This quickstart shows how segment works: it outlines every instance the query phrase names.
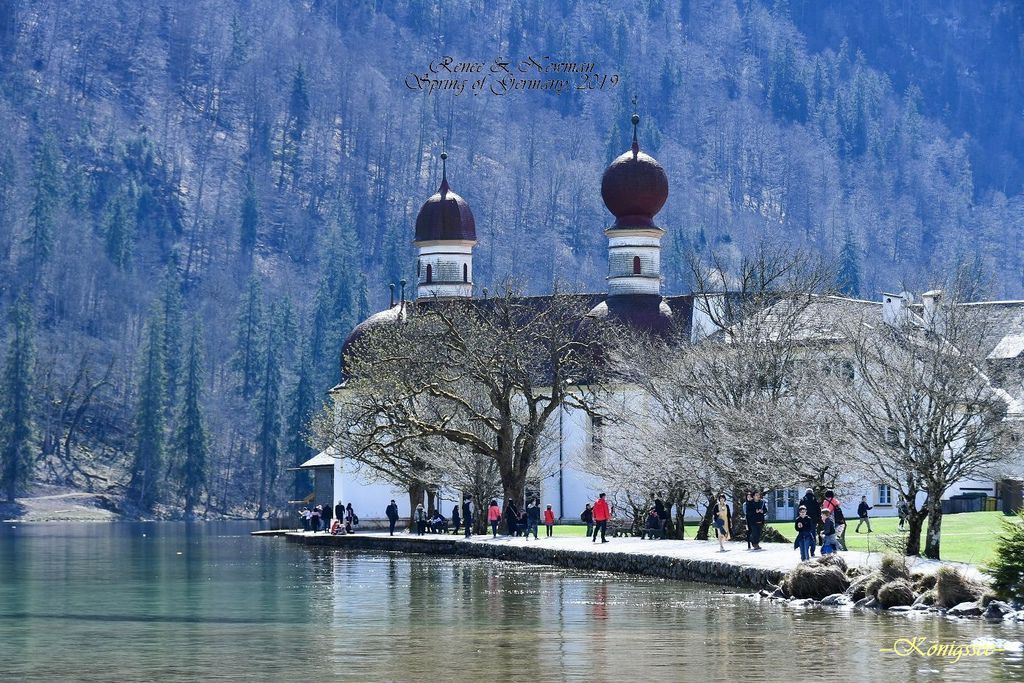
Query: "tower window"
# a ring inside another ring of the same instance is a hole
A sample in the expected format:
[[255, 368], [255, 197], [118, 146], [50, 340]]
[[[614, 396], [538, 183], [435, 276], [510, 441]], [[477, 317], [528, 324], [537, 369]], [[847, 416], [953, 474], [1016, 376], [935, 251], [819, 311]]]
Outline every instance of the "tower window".
[[464, 283], [468, 283], [468, 264], [463, 263], [463, 269], [462, 267], [463, 273], [463, 281]]
[[427, 264], [426, 269], [426, 283], [432, 283], [432, 266], [431, 264]]
[[641, 274], [641, 261], [639, 256], [633, 256], [633, 274]]

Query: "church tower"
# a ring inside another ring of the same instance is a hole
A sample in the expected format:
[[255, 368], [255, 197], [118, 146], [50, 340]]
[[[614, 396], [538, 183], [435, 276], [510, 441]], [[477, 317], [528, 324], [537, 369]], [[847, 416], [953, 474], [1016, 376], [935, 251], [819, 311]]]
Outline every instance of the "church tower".
[[633, 135], [632, 148], [614, 160], [603, 174], [601, 189], [604, 202], [616, 219], [614, 224], [604, 232], [608, 239], [608, 296], [650, 295], [661, 296], [660, 253], [663, 230], [654, 223], [653, 217], [663, 207], [668, 195], [668, 184], [666, 172], [655, 159], [640, 151], [637, 136], [638, 114], [632, 114]]
[[447, 153], [442, 152], [442, 180], [438, 191], [423, 204], [416, 219], [414, 243], [417, 249], [417, 298], [468, 298], [472, 296], [473, 284], [472, 250], [476, 243], [475, 220], [468, 204], [449, 187], [446, 172]]

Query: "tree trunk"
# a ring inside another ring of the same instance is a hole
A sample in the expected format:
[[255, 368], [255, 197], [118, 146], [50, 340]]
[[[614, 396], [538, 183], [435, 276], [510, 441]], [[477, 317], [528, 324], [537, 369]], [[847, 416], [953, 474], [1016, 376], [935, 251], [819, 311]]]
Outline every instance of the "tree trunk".
[[[524, 502], [526, 479], [526, 468], [521, 468], [502, 473], [503, 501], [504, 509], [506, 509], [510, 501], [515, 501], [516, 507], [520, 509], [520, 513], [524, 508]], [[508, 525], [514, 520], [504, 519], [506, 529], [511, 533], [512, 528]], [[514, 523], [518, 523], [517, 519]]]
[[713, 494], [709, 493], [707, 496], [708, 500], [707, 507], [697, 532], [695, 539], [705, 541], [709, 539], [709, 531], [712, 521], [713, 513], [713, 509], [716, 502]]
[[684, 501], [678, 501], [675, 505], [676, 512], [674, 525], [670, 517], [671, 538], [685, 539], [685, 514], [687, 506]]
[[905, 551], [905, 556], [920, 556], [920, 546], [924, 514], [914, 506], [909, 509], [907, 517], [908, 534]]
[[423, 503], [425, 488], [422, 484], [417, 483], [410, 484], [408, 489], [410, 505], [410, 516], [408, 522], [407, 528], [415, 533], [414, 524], [415, 510], [418, 505]]
[[928, 526], [925, 544], [925, 556], [930, 559], [940, 560], [940, 541], [942, 517], [942, 510], [941, 499], [929, 496], [927, 517], [928, 521]]
[[426, 507], [428, 515], [432, 516], [436, 510], [437, 493], [435, 489], [428, 488], [426, 491], [427, 503], [427, 507]]

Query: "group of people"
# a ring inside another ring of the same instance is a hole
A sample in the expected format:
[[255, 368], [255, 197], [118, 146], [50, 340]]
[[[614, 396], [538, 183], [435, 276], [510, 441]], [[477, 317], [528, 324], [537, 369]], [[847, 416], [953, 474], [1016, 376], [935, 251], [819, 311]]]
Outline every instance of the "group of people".
[[333, 509], [333, 516], [330, 505], [307, 506], [299, 510], [299, 515], [304, 531], [319, 532], [327, 532], [335, 534], [353, 533], [359, 521], [351, 503], [345, 505], [339, 501]]
[[[845, 535], [847, 523], [839, 500], [831, 489], [825, 491], [823, 499], [819, 502], [812, 489], [808, 488], [800, 502], [794, 528], [797, 534], [793, 547], [799, 549], [802, 561], [815, 557], [816, 549], [820, 546], [822, 556], [839, 551], [846, 551]], [[868, 512], [873, 508], [867, 502], [866, 496], [862, 496], [858, 509], [859, 524], [856, 530], [858, 534], [862, 524], [867, 523], [869, 534], [871, 530]]]
[[602, 492], [594, 504], [587, 503], [584, 510], [581, 514], [581, 520], [587, 525], [587, 537], [592, 537], [592, 542], [596, 542], [599, 532], [601, 536], [602, 543], [608, 542], [606, 538], [608, 521], [610, 520], [612, 509], [607, 502], [606, 498], [606, 494]]
[[[746, 529], [747, 550], [762, 551], [760, 544], [768, 513], [768, 508], [761, 491], [747, 491], [743, 510]], [[723, 542], [731, 540], [732, 530], [732, 521], [731, 512], [724, 493], [720, 493], [716, 504], [711, 509], [711, 519], [720, 548], [720, 552], [727, 552]]]
[[527, 538], [532, 532], [535, 539], [539, 539], [539, 528], [542, 518], [546, 529], [546, 537], [553, 536], [555, 517], [552, 505], [548, 504], [545, 509], [541, 510], [539, 498], [528, 502], [522, 511], [513, 499], [506, 504], [504, 514], [496, 500], [492, 499], [488, 505], [487, 522], [491, 528], [493, 537], [497, 538], [498, 528], [503, 518], [506, 522], [508, 535]]

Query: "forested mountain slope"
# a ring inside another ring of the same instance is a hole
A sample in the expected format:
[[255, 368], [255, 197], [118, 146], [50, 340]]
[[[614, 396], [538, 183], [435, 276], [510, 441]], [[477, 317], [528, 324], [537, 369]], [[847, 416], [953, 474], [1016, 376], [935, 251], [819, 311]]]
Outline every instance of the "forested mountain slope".
[[[418, 207], [438, 186], [441, 142], [447, 140], [451, 186], [472, 205], [477, 220], [476, 283], [488, 287], [511, 274], [541, 292], [569, 272], [580, 289], [604, 290], [606, 213], [598, 191], [602, 169], [629, 144], [630, 99], [637, 96], [641, 145], [666, 167], [672, 190], [658, 221], [668, 230], [663, 258], [666, 293], [687, 291], [683, 254], [715, 247], [742, 249], [760, 240], [800, 244], [841, 260], [845, 290], [869, 298], [882, 289], [921, 286], [934, 271], [964, 266], [986, 276], [992, 295], [1019, 296], [1022, 290], [1021, 103], [1021, 9], [995, 1], [974, 15], [963, 2], [872, 2], [873, 23], [848, 4], [752, 0], [528, 1], [183, 0], [138, 3], [114, 0], [0, 0], [0, 312], [4, 313], [5, 389], [0, 402], [6, 424], [30, 427], [3, 431], [2, 455], [32, 465], [4, 475], [122, 495], [131, 514], [189, 507], [200, 513], [259, 513], [304, 490], [282, 468], [309, 457], [302, 426], [338, 377], [338, 350], [351, 325], [387, 303], [387, 284], [412, 275], [412, 226]], [[407, 86], [445, 55], [489, 65], [497, 58], [594, 62], [596, 72], [619, 75], [618, 86], [592, 90], [430, 94]], [[949, 22], [970, 29], [968, 41]]]

